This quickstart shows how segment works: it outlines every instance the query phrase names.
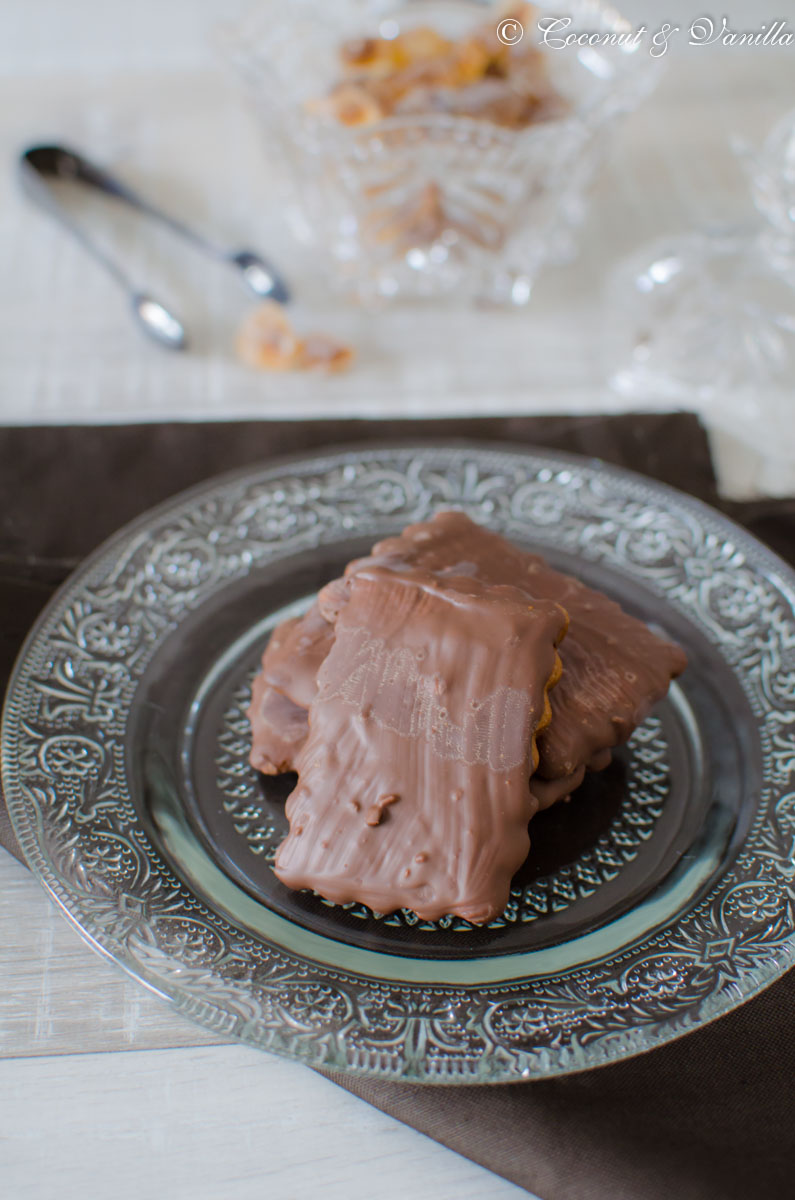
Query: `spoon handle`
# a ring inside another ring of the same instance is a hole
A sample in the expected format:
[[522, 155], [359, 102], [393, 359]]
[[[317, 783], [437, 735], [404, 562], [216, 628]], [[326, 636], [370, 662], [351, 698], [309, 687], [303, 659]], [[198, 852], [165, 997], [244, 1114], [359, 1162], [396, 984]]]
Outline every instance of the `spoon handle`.
[[[49, 191], [47, 183], [49, 179], [73, 180], [116, 199], [161, 224], [204, 253], [235, 268], [253, 293], [261, 299], [269, 298], [284, 304], [290, 299], [290, 291], [279, 271], [261, 255], [246, 250], [232, 251], [225, 249], [150, 202], [115, 177], [71, 149], [57, 145], [32, 146], [22, 152], [20, 159], [21, 176], [29, 193], [58, 217], [80, 238], [79, 232], [66, 216]], [[103, 257], [106, 266], [119, 277], [118, 269], [99, 253], [96, 257]]]
[[224, 251], [189, 227], [153, 204], [108, 172], [97, 166], [75, 151], [56, 145], [30, 147], [21, 155], [21, 163], [43, 178], [52, 177], [78, 182], [119, 200], [160, 223], [198, 248], [218, 258], [225, 257]]
[[20, 161], [20, 180], [23, 191], [36, 205], [45, 211], [67, 229], [80, 245], [103, 266], [122, 288], [128, 291], [133, 291], [132, 282], [116, 261], [111, 258], [72, 218], [63, 205], [59, 203], [46, 181], [45, 177], [29, 159], [27, 155], [23, 155]]

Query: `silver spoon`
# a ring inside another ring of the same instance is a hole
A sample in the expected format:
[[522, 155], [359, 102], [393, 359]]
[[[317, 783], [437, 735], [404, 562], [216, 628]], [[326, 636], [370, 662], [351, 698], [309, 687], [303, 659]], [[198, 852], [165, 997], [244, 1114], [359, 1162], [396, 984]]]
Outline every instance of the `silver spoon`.
[[20, 155], [20, 179], [26, 194], [65, 226], [88, 252], [92, 254], [130, 295], [134, 315], [146, 333], [162, 345], [180, 350], [187, 345], [185, 331], [180, 321], [153, 297], [136, 289], [123, 271], [72, 219], [56, 198], [49, 184], [50, 179], [72, 180], [94, 188], [127, 204], [164, 225], [212, 257], [225, 261], [240, 271], [248, 287], [259, 297], [286, 303], [290, 297], [287, 286], [275, 268], [259, 255], [249, 251], [227, 251], [215, 245], [182, 223], [140, 197], [125, 185], [75, 152], [57, 145], [30, 147]]

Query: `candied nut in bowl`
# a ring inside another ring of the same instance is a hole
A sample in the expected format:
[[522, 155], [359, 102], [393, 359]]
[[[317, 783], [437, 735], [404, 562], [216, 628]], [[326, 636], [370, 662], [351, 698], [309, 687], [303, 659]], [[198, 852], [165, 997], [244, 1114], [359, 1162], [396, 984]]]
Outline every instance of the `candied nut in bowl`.
[[385, 114], [376, 97], [354, 82], [344, 82], [335, 86], [327, 96], [309, 103], [308, 108], [321, 116], [326, 115], [330, 116], [344, 126], [349, 127], [372, 124], [383, 119]]
[[[546, 263], [567, 261], [576, 250], [575, 229], [584, 216], [587, 187], [600, 161], [606, 133], [619, 115], [633, 109], [653, 85], [663, 65], [630, 42], [592, 48], [587, 55], [540, 46], [537, 22], [552, 8], [458, 0], [388, 5], [378, 0], [339, 0], [321, 7], [313, 0], [296, 0], [287, 8], [276, 0], [260, 0], [249, 19], [225, 37], [225, 50], [251, 85], [274, 179], [281, 186], [285, 218], [300, 241], [311, 247], [332, 288], [363, 300], [419, 296], [520, 304], [528, 301], [535, 277]], [[625, 34], [631, 27], [617, 12], [596, 0], [572, 0], [572, 27]], [[523, 25], [524, 37], [512, 47], [501, 42], [496, 29], [507, 13]]]

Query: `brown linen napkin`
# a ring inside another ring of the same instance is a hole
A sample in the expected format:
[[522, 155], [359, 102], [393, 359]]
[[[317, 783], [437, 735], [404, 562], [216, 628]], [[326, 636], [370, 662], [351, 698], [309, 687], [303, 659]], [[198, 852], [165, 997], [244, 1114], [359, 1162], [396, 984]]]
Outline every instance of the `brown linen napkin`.
[[[435, 1139], [548, 1200], [782, 1200], [795, 1194], [795, 1039], [793, 1031], [794, 972], [757, 999], [705, 1029], [641, 1057], [572, 1077], [497, 1087], [441, 1089], [332, 1076], [335, 1082]], [[124, 522], [173, 493], [220, 471], [282, 454], [362, 441], [461, 437], [548, 446], [598, 456], [666, 481], [717, 504], [706, 439], [695, 418], [683, 415], [647, 415], [612, 418], [521, 418], [453, 421], [188, 424], [138, 426], [0, 429], [0, 680], [6, 680], [22, 637], [54, 588], [92, 548]], [[795, 560], [795, 501], [720, 506], [791, 561]], [[0, 801], [0, 843], [20, 856]]]

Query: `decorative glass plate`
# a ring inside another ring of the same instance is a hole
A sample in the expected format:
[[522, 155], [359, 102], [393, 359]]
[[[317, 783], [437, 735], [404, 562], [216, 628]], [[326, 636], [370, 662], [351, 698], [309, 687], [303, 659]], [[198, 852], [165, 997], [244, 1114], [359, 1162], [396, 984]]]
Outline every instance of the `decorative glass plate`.
[[[795, 947], [795, 575], [773, 554], [717, 513], [676, 491], [593, 460], [465, 445], [351, 449], [239, 472], [204, 484], [138, 519], [95, 552], [54, 598], [25, 643], [9, 688], [3, 724], [3, 785], [17, 836], [33, 868], [87, 940], [185, 1013], [216, 1031], [314, 1065], [389, 1078], [444, 1083], [500, 1082], [580, 1070], [646, 1050], [702, 1025], [757, 993], [791, 964]], [[453, 506], [600, 588], [687, 648], [690, 667], [605, 773], [592, 776], [574, 798], [533, 820], [531, 857], [517, 876], [505, 916], [482, 929], [454, 917], [431, 924], [404, 912], [380, 919], [361, 906], [338, 907], [282, 887], [269, 865], [286, 828], [283, 805], [291, 780], [262, 780], [248, 767], [247, 693], [269, 630], [376, 539]]]

